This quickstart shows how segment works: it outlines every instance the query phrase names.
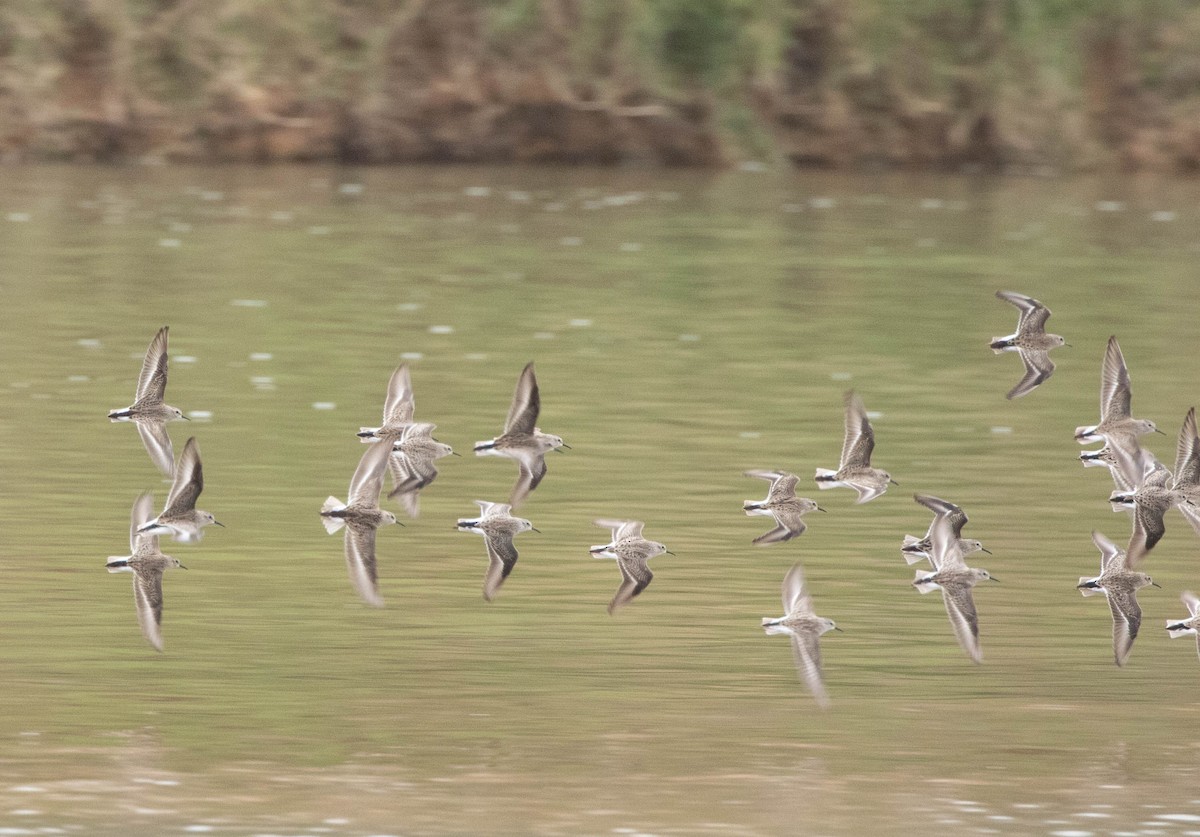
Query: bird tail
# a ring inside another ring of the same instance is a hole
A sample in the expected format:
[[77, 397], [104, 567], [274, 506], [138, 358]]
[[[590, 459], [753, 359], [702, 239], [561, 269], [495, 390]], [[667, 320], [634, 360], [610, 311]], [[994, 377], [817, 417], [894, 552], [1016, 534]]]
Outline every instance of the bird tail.
[[917, 570], [913, 584], [921, 594], [926, 594], [938, 588], [937, 584], [928, 580], [930, 576], [927, 572]]
[[1077, 587], [1083, 596], [1087, 597], [1097, 595], [1103, 593], [1103, 589], [1095, 585], [1094, 579], [1084, 577], [1080, 577]]
[[817, 468], [815, 474], [815, 480], [818, 484], [818, 488], [822, 490], [838, 487], [845, 484], [835, 479], [837, 471], [821, 468]]
[[927, 554], [922, 550], [918, 548], [914, 548], [914, 545], [920, 543], [920, 539], [906, 533], [901, 548], [902, 555], [905, 559], [907, 564], [911, 565], [927, 557]]
[[1010, 348], [1013, 346], [1013, 337], [994, 337], [990, 343], [989, 346], [993, 351], [998, 353]]
[[366, 427], [360, 427], [360, 430], [357, 435], [362, 443], [371, 443], [379, 441], [376, 428]]
[[779, 624], [783, 620], [776, 618], [763, 617], [762, 622], [762, 627], [767, 627]]
[[322, 505], [320, 513], [322, 517], [322, 522], [328, 533], [333, 534], [340, 530], [345, 524], [344, 519], [331, 516], [331, 513], [341, 510], [346, 507], [337, 498], [331, 495], [326, 500]]
[[132, 411], [127, 408], [111, 410], [106, 416], [112, 421], [118, 421], [127, 420], [132, 415]]
[[1170, 638], [1176, 638], [1196, 632], [1195, 630], [1186, 626], [1183, 622], [1168, 621], [1166, 624], [1166, 630], [1170, 633]]
[[109, 556], [106, 562], [106, 569], [111, 573], [126, 571], [132, 571], [128, 564], [129, 560], [129, 556]]
[[485, 440], [483, 441], [479, 441], [474, 444], [474, 451], [478, 453], [494, 449], [495, 445], [495, 440]]
[[1080, 444], [1084, 444], [1095, 441], [1100, 441], [1102, 437], [1098, 436], [1095, 432], [1097, 428], [1097, 424], [1090, 426], [1079, 426], [1075, 428], [1074, 437]]

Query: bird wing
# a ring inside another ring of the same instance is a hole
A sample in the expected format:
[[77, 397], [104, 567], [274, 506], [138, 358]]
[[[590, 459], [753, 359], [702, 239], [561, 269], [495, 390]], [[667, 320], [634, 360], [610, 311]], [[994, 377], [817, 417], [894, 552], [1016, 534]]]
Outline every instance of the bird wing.
[[140, 538], [153, 538], [152, 544], [157, 547], [158, 539], [156, 535], [139, 534], [138, 530], [153, 518], [153, 500], [150, 492], [145, 492], [137, 497], [131, 509], [130, 548], [132, 556], [137, 552]]
[[976, 663], [982, 662], [982, 654], [979, 642], [978, 619], [970, 585], [952, 583], [941, 587], [944, 601], [949, 619], [959, 644], [972, 660]]
[[829, 700], [823, 683], [821, 658], [818, 635], [811, 631], [790, 631], [793, 654], [798, 672], [812, 693], [817, 703], [823, 708], [829, 706]]
[[844, 394], [845, 414], [845, 435], [839, 470], [851, 466], [869, 466], [874, 444], [873, 430], [868, 420], [863, 402], [853, 389]]
[[1128, 657], [1139, 630], [1142, 614], [1134, 593], [1130, 591], [1113, 591], [1105, 589], [1113, 619], [1113, 643], [1115, 663], [1119, 666], [1123, 666]]
[[767, 498], [768, 502], [778, 503], [790, 500], [795, 497], [795, 489], [800, 479], [796, 475], [789, 473], [779, 472], [777, 477], [770, 487]]
[[406, 424], [412, 421], [415, 404], [408, 364], [404, 363], [395, 370], [389, 380], [383, 413], [383, 426]]
[[969, 519], [962, 508], [953, 503], [931, 495], [915, 494], [913, 500], [934, 512], [935, 518], [930, 530], [930, 536], [932, 536], [934, 528], [940, 525], [947, 527], [952, 537], [956, 539], [960, 538], [962, 530]]
[[506, 579], [513, 569], [518, 558], [518, 553], [513, 542], [513, 535], [510, 531], [509, 532], [488, 533], [485, 537], [489, 559], [489, 565], [485, 578], [483, 594], [486, 601], [492, 601], [502, 582]]
[[392, 444], [386, 443], [369, 445], [363, 455], [351, 479], [347, 505], [374, 507], [378, 505], [378, 499], [382, 488], [384, 473], [393, 449]]
[[613, 613], [616, 609], [625, 605], [647, 587], [653, 577], [644, 557], [618, 555], [617, 562], [623, 577], [622, 583], [608, 606], [608, 613]]
[[764, 546], [789, 540], [802, 534], [807, 528], [800, 515], [792, 510], [784, 508], [774, 508], [771, 513], [778, 525], [752, 541], [754, 545]]
[[345, 536], [345, 554], [350, 581], [360, 596], [367, 604], [377, 607], [383, 607], [383, 601], [378, 588], [376, 556], [376, 528], [356, 522], [347, 522]]
[[795, 614], [807, 614], [811, 615], [814, 611], [811, 597], [807, 590], [803, 571], [801, 563], [796, 563], [787, 572], [782, 583], [782, 600], [785, 616], [791, 616]]
[[161, 652], [163, 648], [161, 633], [161, 621], [163, 606], [162, 582], [163, 570], [159, 568], [152, 569], [140, 568], [134, 571], [133, 585], [135, 604], [139, 625], [144, 636], [156, 650]]
[[1159, 541], [1165, 533], [1164, 515], [1165, 509], [1160, 507], [1136, 502], [1133, 515], [1133, 530], [1127, 553], [1129, 567], [1135, 566]]
[[203, 475], [201, 459], [195, 437], [189, 437], [179, 460], [171, 488], [166, 500], [163, 514], [169, 515], [193, 511], [203, 488]]
[[1031, 392], [1051, 376], [1055, 368], [1055, 364], [1049, 356], [1048, 352], [1043, 350], [1021, 348], [1018, 352], [1024, 364], [1025, 372], [1023, 376], [1013, 388], [1006, 394], [1006, 398], [1010, 400], [1021, 397]]
[[142, 442], [154, 465], [166, 476], [173, 476], [175, 468], [173, 445], [165, 427], [165, 422], [160, 421], [146, 420], [135, 418], [134, 422]]
[[1114, 560], [1121, 563], [1115, 566], [1124, 566], [1126, 562], [1125, 552], [1103, 534], [1093, 529], [1092, 538], [1094, 543], [1101, 553], [1101, 576], [1105, 573]]
[[1181, 600], [1188, 609], [1191, 616], [1194, 617], [1200, 614], [1200, 597], [1198, 597], [1191, 591], [1184, 591], [1181, 595]]
[[1174, 470], [1174, 487], [1185, 489], [1200, 486], [1200, 438], [1197, 434], [1197, 429], [1194, 406], [1187, 414], [1181, 427], [1177, 445], [1177, 454]]
[[505, 425], [505, 434], [516, 433], [533, 434], [540, 410], [540, 394], [534, 370], [534, 365], [531, 360], [524, 368], [518, 380], [510, 410]]
[[161, 402], [164, 398], [167, 379], [168, 357], [168, 327], [164, 326], [157, 333], [148, 346], [138, 381], [135, 396], [135, 404]]
[[1127, 367], [1116, 336], [1109, 337], [1101, 372], [1101, 422], [1129, 418], [1131, 414], [1131, 385]]
[[1022, 334], [1033, 332], [1043, 332], [1045, 324], [1051, 314], [1050, 310], [1039, 301], [1031, 297], [1011, 291], [998, 291], [996, 296], [1016, 306], [1020, 310], [1017, 333]]
[[519, 466], [519, 475], [510, 497], [510, 505], [514, 507], [520, 504], [540, 483], [547, 471], [544, 455], [540, 453], [534, 454], [522, 455], [518, 460]]

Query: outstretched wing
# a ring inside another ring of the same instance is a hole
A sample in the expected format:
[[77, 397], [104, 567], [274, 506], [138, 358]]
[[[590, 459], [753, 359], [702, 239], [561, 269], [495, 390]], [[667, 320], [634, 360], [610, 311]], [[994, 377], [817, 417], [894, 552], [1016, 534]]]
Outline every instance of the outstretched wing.
[[194, 510], [199, 497], [203, 489], [203, 476], [201, 459], [195, 437], [189, 437], [177, 466], [172, 486], [167, 498], [163, 513], [169, 515], [188, 512]]
[[1101, 422], [1130, 418], [1131, 413], [1131, 385], [1127, 367], [1116, 336], [1109, 337], [1101, 372]]
[[850, 466], [869, 466], [874, 444], [873, 430], [868, 420], [863, 402], [853, 389], [844, 394], [845, 414], [845, 435], [839, 470]]
[[510, 505], [516, 508], [540, 483], [548, 470], [542, 453], [532, 454], [523, 455], [518, 459], [519, 467], [519, 475], [510, 497]]
[[505, 434], [518, 433], [530, 434], [534, 432], [540, 409], [540, 399], [539, 390], [534, 370], [534, 365], [531, 360], [524, 368], [519, 378], [505, 426]]
[[512, 571], [518, 559], [518, 553], [513, 542], [513, 536], [511, 532], [502, 532], [494, 534], [489, 534], [485, 536], [489, 561], [489, 566], [485, 576], [483, 594], [486, 601], [492, 601], [502, 583]]
[[163, 572], [162, 568], [150, 569], [141, 568], [134, 571], [133, 584], [135, 603], [139, 625], [144, 636], [156, 650], [161, 652], [164, 648], [161, 633], [161, 622], [163, 606], [162, 580]]
[[1127, 590], [1112, 591], [1105, 589], [1113, 619], [1113, 638], [1114, 658], [1117, 666], [1123, 666], [1128, 657], [1139, 630], [1142, 614], [1134, 593]]
[[379, 495], [382, 489], [384, 474], [388, 460], [392, 453], [392, 445], [387, 442], [368, 446], [361, 459], [351, 480], [347, 505], [371, 507], [377, 506]]
[[623, 579], [621, 584], [608, 607], [609, 615], [626, 604], [645, 589], [653, 578], [653, 574], [650, 570], [644, 558], [619, 556], [617, 560]]
[[979, 641], [978, 619], [970, 586], [965, 584], [942, 585], [943, 597], [949, 619], [959, 644], [975, 664], [982, 662], [982, 654]]
[[1044, 332], [1045, 324], [1051, 314], [1050, 310], [1039, 301], [1031, 297], [1011, 291], [997, 291], [996, 296], [1016, 306], [1020, 311], [1017, 334]]
[[395, 370], [389, 380], [383, 413], [383, 426], [391, 426], [406, 424], [412, 421], [415, 404], [408, 364], [404, 363]]
[[1177, 454], [1174, 470], [1174, 487], [1182, 489], [1200, 487], [1200, 438], [1197, 434], [1197, 429], [1194, 406], [1185, 417], [1177, 443]]
[[1021, 348], [1019, 353], [1024, 365], [1025, 373], [1015, 386], [1007, 393], [1006, 398], [1010, 400], [1021, 397], [1031, 392], [1051, 376], [1055, 368], [1055, 363], [1050, 358], [1048, 352], [1042, 350]]
[[150, 343], [146, 352], [135, 395], [135, 404], [162, 402], [167, 384], [168, 352], [168, 326], [164, 326], [157, 333]]
[[173, 445], [165, 427], [166, 422], [134, 418], [134, 422], [141, 440], [154, 465], [166, 476], [173, 476], [175, 468]]
[[811, 596], [807, 591], [801, 563], [796, 563], [789, 569], [782, 583], [782, 600], [785, 616], [791, 616], [799, 614], [810, 615], [814, 612]]
[[384, 603], [378, 588], [376, 557], [376, 528], [356, 522], [347, 522], [344, 542], [345, 554], [350, 581], [364, 602], [375, 607], [382, 607]]
[[821, 658], [818, 635], [811, 631], [790, 631], [793, 653], [798, 672], [812, 693], [817, 703], [823, 708], [828, 707], [829, 701], [823, 682]]

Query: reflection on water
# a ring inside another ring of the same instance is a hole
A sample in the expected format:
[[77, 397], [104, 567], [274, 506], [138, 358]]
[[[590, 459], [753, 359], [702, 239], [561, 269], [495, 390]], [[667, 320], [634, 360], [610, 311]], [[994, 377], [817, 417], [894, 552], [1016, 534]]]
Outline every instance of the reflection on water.
[[[1073, 588], [1095, 565], [1092, 528], [1118, 541], [1130, 524], [1107, 509], [1108, 475], [1081, 467], [1071, 429], [1094, 419], [1104, 341], [1117, 332], [1133, 379], [1136, 413], [1173, 428], [1198, 397], [1200, 327], [1189, 292], [1198, 247], [1195, 183], [1040, 181], [492, 169], [328, 171], [279, 169], [14, 169], [0, 198], [0, 280], [7, 292], [1, 331], [0, 560], [9, 572], [0, 588], [0, 833], [714, 833], [863, 833], [1198, 833], [1196, 656], [1161, 630], [1197, 577], [1195, 535], [1176, 517], [1146, 564], [1164, 590], [1142, 590], [1143, 631], [1124, 670], [1112, 666], [1110, 620]], [[382, 610], [366, 607], [346, 582], [342, 545], [324, 534], [317, 511], [362, 455], [355, 431], [378, 422], [380, 382], [406, 359], [419, 383], [419, 414], [438, 417], [438, 438], [459, 450], [494, 434], [520, 368], [537, 362], [542, 423], [572, 444], [519, 511], [543, 532], [522, 537], [520, 564], [493, 603], [483, 602], [480, 544], [454, 531], [474, 499], [502, 501], [514, 484], [510, 467], [454, 458], [421, 494], [421, 514], [377, 544]], [[107, 584], [101, 562], [125, 541], [132, 498], [167, 489], [134, 433], [105, 421], [105, 410], [128, 401], [131, 372], [155, 330], [171, 325], [171, 397], [204, 448], [205, 502], [228, 528], [174, 552], [189, 567], [188, 584], [172, 586], [162, 656], [141, 641], [124, 586]], [[802, 537], [758, 550], [759, 522], [742, 514], [747, 469], [788, 469], [805, 484], [841, 450], [841, 395], [853, 386], [873, 409], [877, 463], [902, 484], [863, 507], [836, 491]], [[929, 521], [911, 493], [928, 492], [963, 505], [1001, 583], [977, 601], [985, 663], [974, 667], [957, 647], [943, 611], [917, 596], [899, 544]], [[760, 618], [778, 614], [781, 578], [799, 560], [822, 613], [846, 630], [822, 650], [830, 710], [821, 713]], [[1015, 371], [986, 341], [1011, 329], [1012, 309], [993, 296], [1000, 287], [1030, 293], [1053, 308], [1055, 331], [1067, 337], [1054, 377], [1016, 403], [1004, 400]], [[676, 554], [656, 557], [654, 588], [609, 617], [613, 567], [588, 555], [598, 517], [639, 519]]]

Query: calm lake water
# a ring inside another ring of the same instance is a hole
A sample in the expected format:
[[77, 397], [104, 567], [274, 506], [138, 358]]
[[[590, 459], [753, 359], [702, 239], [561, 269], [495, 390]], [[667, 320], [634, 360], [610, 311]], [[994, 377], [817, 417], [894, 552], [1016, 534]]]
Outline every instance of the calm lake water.
[[[899, 833], [1200, 834], [1200, 665], [1193, 640], [1168, 641], [1163, 620], [1185, 616], [1179, 592], [1200, 587], [1200, 542], [1176, 512], [1145, 567], [1164, 588], [1142, 590], [1143, 631], [1124, 670], [1113, 665], [1108, 607], [1073, 587], [1099, 569], [1092, 528], [1124, 544], [1130, 522], [1108, 508], [1108, 474], [1079, 466], [1072, 428], [1097, 421], [1100, 357], [1109, 334], [1118, 333], [1132, 374], [1135, 412], [1167, 430], [1148, 444], [1169, 463], [1183, 414], [1200, 399], [1200, 182], [805, 176], [787, 171], [703, 173], [497, 169], [13, 168], [0, 192], [0, 475], [0, 834], [832, 834]], [[171, 325], [170, 402], [196, 418], [169, 426], [177, 450], [195, 433], [208, 479], [201, 504], [225, 524], [196, 545], [163, 543], [190, 568], [166, 575], [163, 655], [140, 637], [127, 576], [105, 573], [104, 557], [126, 552], [129, 508], [140, 490], [167, 491], [130, 425], [109, 424], [105, 411], [130, 403], [142, 352], [162, 324]], [[388, 376], [403, 358], [411, 362], [418, 416], [465, 457], [445, 459], [416, 519], [378, 533], [383, 610], [363, 606], [347, 580], [341, 537], [327, 537], [316, 513], [326, 495], [343, 496], [362, 449], [353, 433], [378, 421]], [[517, 475], [512, 462], [470, 456], [472, 442], [499, 434], [519, 370], [534, 359], [542, 389], [541, 427], [571, 444], [520, 511], [543, 531], [519, 536], [520, 561], [493, 604], [483, 603], [484, 545], [452, 524], [476, 513], [473, 499], [503, 500]], [[847, 490], [824, 492], [802, 538], [760, 550], [749, 545], [771, 522], [740, 513], [767, 485], [740, 475], [748, 468], [788, 468], [815, 497], [814, 467], [837, 467], [844, 389], [861, 392], [876, 429], [875, 461], [902, 484], [864, 507]], [[897, 547], [929, 525], [914, 490], [961, 503], [1000, 583], [976, 588], [985, 664], [974, 667], [955, 643], [939, 596], [919, 596]], [[786, 638], [763, 635], [760, 617], [780, 615], [780, 580], [801, 560], [819, 611], [846, 630], [822, 638], [830, 710], [822, 712], [797, 677]], [[1003, 399], [1022, 372], [1016, 355], [993, 356], [986, 341], [1014, 330], [1016, 310], [993, 297], [998, 288], [1031, 293], [1052, 308], [1051, 330], [1067, 336], [1054, 377], [1026, 399]], [[636, 517], [677, 555], [654, 558], [654, 584], [613, 618], [604, 611], [620, 580], [614, 563], [589, 558], [597, 517]]]

